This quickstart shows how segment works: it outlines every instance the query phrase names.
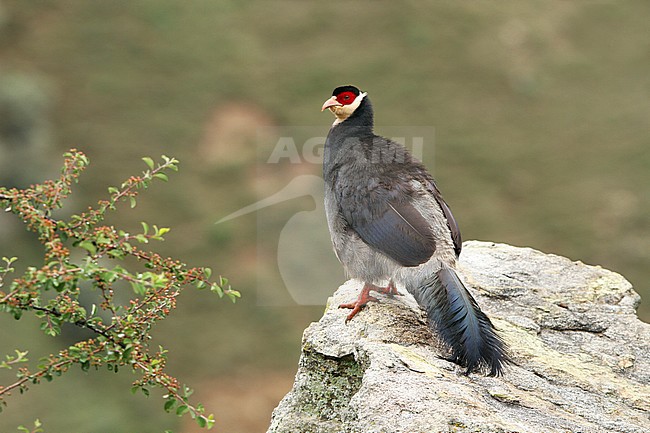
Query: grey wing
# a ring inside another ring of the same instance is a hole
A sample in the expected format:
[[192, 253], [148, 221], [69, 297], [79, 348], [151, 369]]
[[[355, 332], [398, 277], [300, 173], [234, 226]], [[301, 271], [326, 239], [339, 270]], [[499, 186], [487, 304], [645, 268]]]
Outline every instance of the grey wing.
[[364, 205], [358, 206], [358, 201], [347, 207], [344, 202], [342, 213], [349, 225], [361, 238], [365, 243], [396, 261], [403, 266], [417, 266], [429, 260], [436, 248], [430, 225], [415, 207], [406, 199], [399, 200], [387, 191], [375, 195], [375, 199], [367, 199]]

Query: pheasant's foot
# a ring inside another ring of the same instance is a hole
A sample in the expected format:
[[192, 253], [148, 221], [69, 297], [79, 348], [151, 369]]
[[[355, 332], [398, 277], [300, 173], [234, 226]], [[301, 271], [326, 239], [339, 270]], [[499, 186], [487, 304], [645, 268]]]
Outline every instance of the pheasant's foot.
[[364, 308], [367, 303], [372, 301], [375, 302], [379, 300], [375, 297], [370, 295], [370, 291], [373, 291], [390, 295], [397, 295], [398, 293], [394, 284], [391, 280], [387, 287], [379, 287], [370, 283], [365, 283], [357, 300], [353, 303], [348, 303], [339, 305], [339, 308], [347, 308], [352, 310], [346, 319], [346, 323], [350, 321], [356, 314]]

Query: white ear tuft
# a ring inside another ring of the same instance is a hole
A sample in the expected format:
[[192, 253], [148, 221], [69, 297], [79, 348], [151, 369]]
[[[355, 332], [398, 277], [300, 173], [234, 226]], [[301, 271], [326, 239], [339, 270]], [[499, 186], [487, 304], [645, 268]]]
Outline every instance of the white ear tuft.
[[334, 113], [336, 117], [335, 121], [334, 121], [333, 125], [337, 125], [345, 120], [358, 108], [362, 101], [367, 95], [367, 92], [361, 92], [355, 99], [351, 104], [342, 106], [336, 107]]

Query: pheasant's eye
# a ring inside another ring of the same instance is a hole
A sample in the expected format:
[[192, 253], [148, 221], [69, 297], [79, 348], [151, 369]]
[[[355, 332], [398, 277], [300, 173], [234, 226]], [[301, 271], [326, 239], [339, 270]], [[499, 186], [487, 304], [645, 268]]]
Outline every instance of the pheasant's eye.
[[337, 95], [336, 100], [343, 105], [347, 105], [352, 103], [355, 100], [356, 96], [353, 92], [349, 91], [345, 91]]

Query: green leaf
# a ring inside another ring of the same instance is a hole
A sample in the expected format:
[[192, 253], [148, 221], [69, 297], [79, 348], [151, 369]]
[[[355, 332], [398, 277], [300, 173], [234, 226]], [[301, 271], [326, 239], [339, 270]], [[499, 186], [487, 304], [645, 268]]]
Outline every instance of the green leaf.
[[95, 244], [91, 241], [87, 240], [83, 240], [78, 243], [77, 246], [86, 250], [92, 255], [96, 254], [97, 250]]
[[101, 245], [105, 245], [110, 243], [111, 241], [111, 239], [107, 238], [105, 235], [101, 234], [96, 239], [97, 244]]
[[233, 303], [235, 303], [237, 299], [237, 298], [241, 298], [241, 294], [238, 291], [230, 289], [226, 294], [227, 294]]
[[219, 297], [223, 297], [224, 293], [223, 290], [217, 283], [213, 283], [210, 288], [211, 291], [218, 294]]
[[144, 284], [138, 281], [132, 281], [131, 284], [133, 291], [138, 295], [144, 295], [146, 292], [146, 288]]
[[157, 178], [166, 182], [168, 181], [168, 176], [164, 173], [161, 172], [154, 174], [153, 177]]
[[130, 207], [132, 208], [136, 207], [136, 198], [133, 196], [131, 196], [129, 197], [130, 201]]
[[120, 250], [115, 249], [117, 250], [112, 250], [108, 251], [108, 255], [114, 258], [119, 259], [123, 259], [125, 256], [125, 252]]
[[215, 424], [214, 414], [210, 414], [207, 418], [207, 428], [208, 430], [213, 428]]
[[141, 222], [142, 228], [143, 226], [143, 231], [144, 235], [147, 235], [149, 230], [149, 226], [145, 221]]
[[212, 269], [208, 267], [204, 267], [203, 270], [204, 275], [209, 279], [211, 277], [212, 273]]
[[187, 405], [183, 404], [177, 408], [176, 413], [179, 416], [181, 416], [189, 411], [189, 407]]
[[142, 159], [151, 170], [155, 169], [154, 168], [154, 162], [152, 158], [148, 157], [143, 157]]
[[173, 407], [176, 403], [176, 400], [172, 399], [168, 400], [167, 400], [164, 405], [164, 409], [166, 412], [170, 412]]

